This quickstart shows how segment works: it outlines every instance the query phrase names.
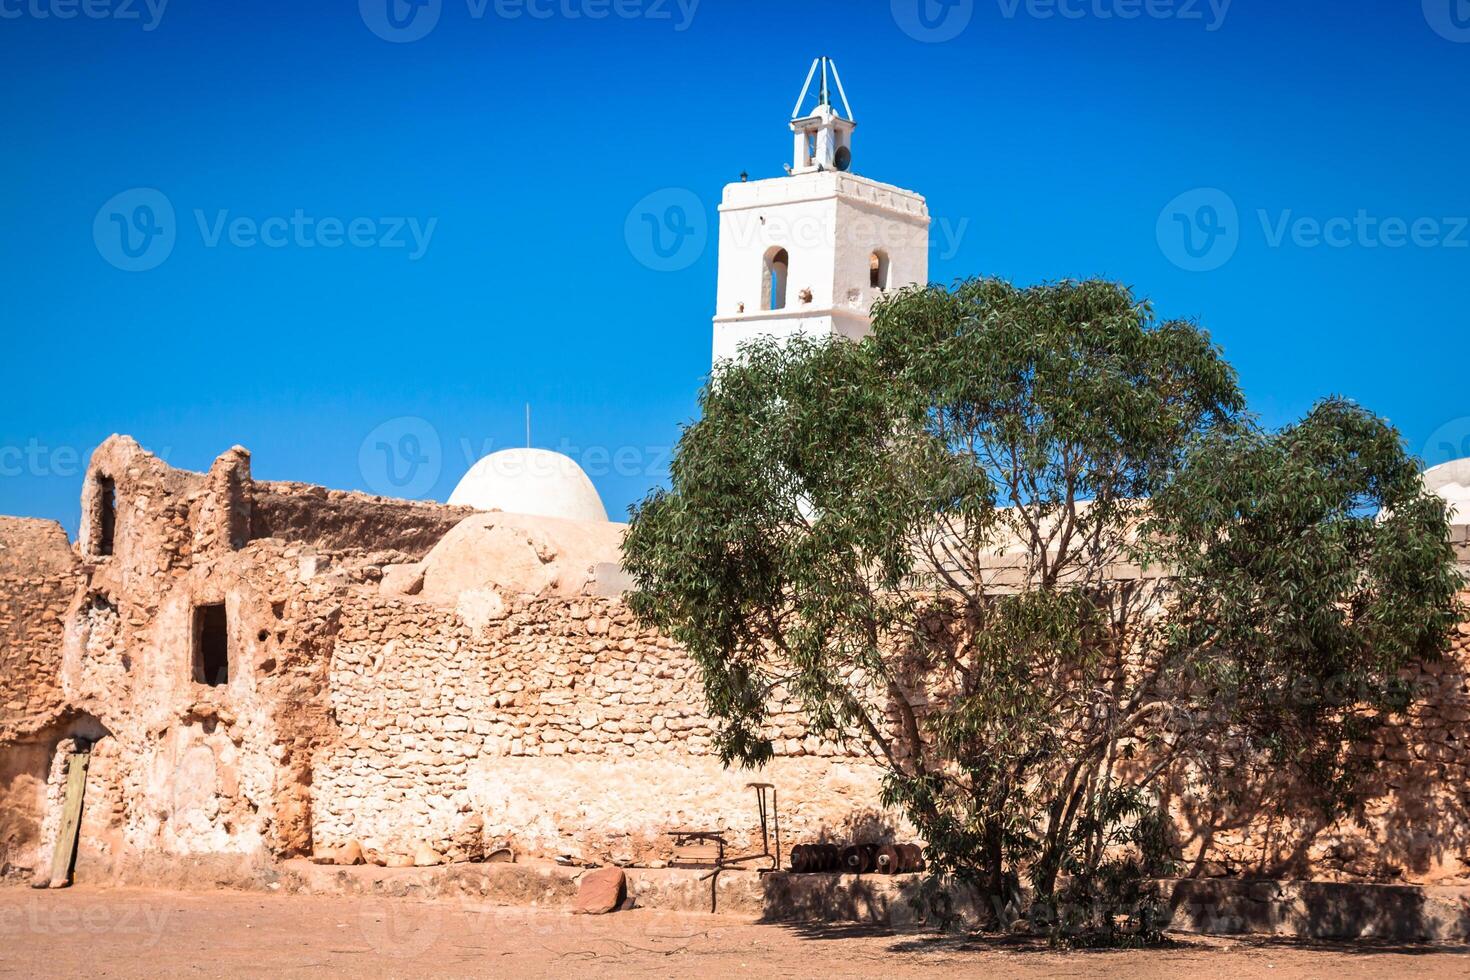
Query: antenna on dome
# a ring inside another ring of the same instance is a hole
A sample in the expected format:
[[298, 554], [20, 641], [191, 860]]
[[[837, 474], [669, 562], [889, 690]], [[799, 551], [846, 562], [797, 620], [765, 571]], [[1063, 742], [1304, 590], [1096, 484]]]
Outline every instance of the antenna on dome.
[[794, 108], [791, 119], [795, 120], [802, 117], [802, 108], [805, 103], [819, 68], [821, 72], [821, 79], [817, 105], [832, 107], [829, 85], [829, 77], [835, 84], [838, 94], [842, 101], [844, 116], [849, 121], [855, 121], [841, 78], [834, 60], [826, 56], [818, 56], [813, 62]]
[[526, 441], [526, 448], [532, 448], [531, 421], [531, 406], [528, 401], [525, 405], [525, 419]]
[[[852, 166], [852, 134], [856, 124], [844, 86], [834, 61], [830, 57], [820, 56], [813, 61], [793, 111], [790, 128], [794, 136], [793, 164], [787, 168], [788, 176], [824, 171], [849, 171]], [[821, 74], [816, 107], [808, 114], [803, 116], [803, 110], [819, 70]], [[833, 104], [831, 87], [834, 83], [843, 109], [839, 112]]]
[[835, 82], [839, 95], [842, 100], [845, 114], [848, 120], [856, 122], [846, 95], [844, 87], [836, 66], [835, 61], [829, 60], [833, 78]]

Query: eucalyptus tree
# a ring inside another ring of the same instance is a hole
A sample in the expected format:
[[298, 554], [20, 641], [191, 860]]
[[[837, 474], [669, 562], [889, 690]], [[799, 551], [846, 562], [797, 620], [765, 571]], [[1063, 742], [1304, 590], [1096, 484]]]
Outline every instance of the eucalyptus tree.
[[[885, 803], [901, 807], [926, 840], [932, 869], [995, 896], [1011, 894], [1023, 876], [1042, 907], [1066, 898], [1103, 909], [1086, 927], [1110, 933], [1113, 906], [1167, 866], [1169, 818], [1159, 810], [1164, 780], [1210, 773], [1204, 761], [1228, 745], [1243, 764], [1292, 768], [1314, 781], [1328, 810], [1351, 800], [1356, 758], [1350, 744], [1407, 702], [1395, 679], [1404, 664], [1441, 655], [1458, 613], [1445, 505], [1426, 491], [1390, 425], [1342, 399], [1325, 400], [1295, 426], [1267, 433], [1247, 414], [1236, 376], [1204, 331], [1189, 321], [1156, 319], [1150, 305], [1108, 281], [1067, 282], [1022, 288], [992, 278], [902, 291], [876, 306], [869, 340], [757, 342], [715, 373], [677, 447], [668, 490], [654, 491], [635, 512], [625, 546], [636, 614], [681, 642], [698, 665], [725, 763], [758, 766], [772, 757], [771, 712], [797, 704], [815, 736], [868, 754], [883, 769]], [[1302, 690], [1352, 692], [1350, 697], [1299, 696]]]

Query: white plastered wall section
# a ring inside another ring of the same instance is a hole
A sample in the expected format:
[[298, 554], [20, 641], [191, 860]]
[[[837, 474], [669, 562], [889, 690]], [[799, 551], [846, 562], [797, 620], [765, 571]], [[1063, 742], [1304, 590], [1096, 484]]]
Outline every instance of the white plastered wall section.
[[[918, 194], [852, 174], [828, 171], [727, 186], [720, 209], [719, 264], [713, 349], [714, 363], [737, 355], [740, 346], [757, 337], [840, 336], [858, 340], [870, 331], [870, 308], [885, 290], [928, 281], [928, 212], [924, 199]], [[766, 256], [779, 247], [790, 255], [785, 308], [771, 310], [764, 296]], [[886, 258], [888, 281], [876, 289], [871, 282], [871, 258], [880, 250]]]

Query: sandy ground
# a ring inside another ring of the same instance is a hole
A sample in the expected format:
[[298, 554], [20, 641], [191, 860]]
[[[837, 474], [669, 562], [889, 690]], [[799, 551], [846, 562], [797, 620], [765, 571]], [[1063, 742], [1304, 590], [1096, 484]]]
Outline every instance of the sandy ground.
[[1470, 952], [1463, 948], [1242, 941], [1186, 937], [1170, 950], [1057, 953], [1039, 944], [963, 940], [849, 927], [801, 927], [753, 924], [743, 919], [637, 910], [601, 917], [463, 903], [222, 892], [178, 892], [80, 887], [62, 891], [0, 888], [0, 976], [211, 976], [360, 977], [439, 976], [468, 977], [695, 976], [826, 977], [836, 976], [1167, 977], [1377, 978], [1470, 976]]

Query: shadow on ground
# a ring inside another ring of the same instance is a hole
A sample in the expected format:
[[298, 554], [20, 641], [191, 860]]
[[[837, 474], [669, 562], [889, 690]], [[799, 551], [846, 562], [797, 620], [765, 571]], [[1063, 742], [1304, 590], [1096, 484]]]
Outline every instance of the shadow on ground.
[[[1056, 954], [1063, 952], [1070, 956], [1104, 957], [1141, 952], [1137, 949], [1057, 949], [1044, 938], [1013, 935], [919, 933], [866, 924], [834, 924], [810, 922], [773, 922], [768, 924], [802, 940], [816, 942], [862, 939], [892, 939], [885, 951], [895, 954], [932, 953], [969, 953]], [[1372, 956], [1393, 955], [1430, 956], [1470, 954], [1470, 944], [1405, 943], [1369, 940], [1313, 940], [1278, 937], [1206, 937], [1190, 935], [1172, 935], [1156, 950], [1209, 952], [1216, 950], [1315, 953], [1331, 956]]]

